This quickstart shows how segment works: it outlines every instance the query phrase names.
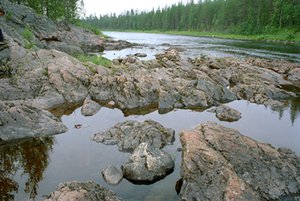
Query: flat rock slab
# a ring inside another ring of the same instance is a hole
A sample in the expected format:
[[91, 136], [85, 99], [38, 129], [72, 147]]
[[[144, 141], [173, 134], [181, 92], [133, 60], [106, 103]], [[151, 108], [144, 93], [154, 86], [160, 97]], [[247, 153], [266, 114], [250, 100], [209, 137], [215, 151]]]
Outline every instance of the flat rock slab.
[[121, 198], [120, 198], [113, 192], [92, 181], [84, 182], [73, 181], [71, 182], [66, 182], [62, 184], [59, 185], [56, 191], [52, 192], [49, 197], [43, 201], [98, 201], [121, 201]]
[[57, 118], [53, 116], [50, 112], [37, 108], [36, 107], [18, 102], [4, 102], [0, 101], [0, 141], [7, 141], [25, 138], [45, 136], [53, 135], [61, 133], [68, 131], [67, 130], [66, 126]]
[[99, 104], [92, 100], [91, 99], [90, 97], [87, 97], [85, 100], [81, 109], [81, 114], [84, 116], [91, 116], [97, 113], [101, 108], [101, 106]]
[[128, 162], [122, 166], [124, 178], [128, 179], [128, 180], [134, 182], [132, 183], [145, 184], [152, 183], [161, 179], [173, 171], [174, 166], [174, 162], [171, 156], [167, 153], [146, 143], [141, 143], [134, 151]]
[[120, 151], [125, 152], [131, 152], [143, 142], [147, 143], [152, 146], [157, 148], [161, 148], [168, 144], [172, 143], [174, 140], [174, 135], [175, 131], [172, 129], [163, 127], [162, 125], [157, 122], [151, 120], [147, 120], [143, 122], [133, 121], [134, 120], [129, 120], [122, 123], [117, 124], [108, 130], [104, 132], [97, 133], [92, 136], [92, 140], [103, 143], [108, 145], [112, 145], [117, 144]]
[[241, 113], [238, 111], [230, 107], [225, 105], [222, 105], [215, 108], [209, 110], [209, 112], [211, 112], [215, 113], [217, 118], [221, 121], [226, 121], [231, 122], [238, 121], [241, 117]]
[[294, 200], [297, 194], [299, 198], [300, 188], [300, 158], [290, 150], [286, 149], [277, 149], [268, 144], [261, 143], [242, 135], [238, 131], [213, 123], [206, 123], [198, 126], [193, 130], [181, 132], [180, 137], [183, 148], [182, 168], [181, 173], [183, 180], [180, 194], [181, 200], [200, 200], [204, 201], [227, 200], [284, 200], [288, 195], [290, 199]]
[[118, 169], [114, 166], [110, 165], [107, 167], [101, 172], [104, 179], [108, 184], [112, 185], [116, 185], [120, 183], [123, 177], [123, 173]]

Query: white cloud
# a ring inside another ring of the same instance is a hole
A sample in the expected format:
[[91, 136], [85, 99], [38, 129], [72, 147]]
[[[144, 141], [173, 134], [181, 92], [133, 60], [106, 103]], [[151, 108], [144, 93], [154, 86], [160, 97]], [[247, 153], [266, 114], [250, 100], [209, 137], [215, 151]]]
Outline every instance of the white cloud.
[[133, 9], [133, 10], [137, 10], [137, 9], [141, 11], [147, 10], [148, 11], [152, 10], [152, 8], [165, 7], [167, 5], [171, 5], [180, 2], [186, 3], [187, 2], [191, 0], [137, 0], [84, 0], [84, 5], [85, 12], [87, 16], [93, 14], [97, 16], [105, 14], [114, 13], [119, 14], [125, 11]]

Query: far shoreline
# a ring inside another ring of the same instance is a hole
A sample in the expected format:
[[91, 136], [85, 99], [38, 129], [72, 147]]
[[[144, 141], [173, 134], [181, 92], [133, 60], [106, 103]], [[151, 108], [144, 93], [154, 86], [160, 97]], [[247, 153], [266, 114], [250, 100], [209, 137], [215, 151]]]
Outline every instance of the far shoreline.
[[119, 32], [146, 33], [161, 34], [176, 35], [189, 36], [200, 37], [217, 38], [224, 39], [241, 40], [256, 41], [269, 42], [276, 43], [291, 44], [295, 44], [300, 45], [300, 34], [297, 34], [297, 38], [296, 36], [293, 40], [287, 40], [286, 37], [290, 34], [289, 32], [283, 33], [284, 32], [273, 34], [268, 34], [252, 35], [230, 34], [221, 33], [217, 32], [209, 32], [187, 31], [170, 31], [148, 30], [101, 30], [101, 32]]

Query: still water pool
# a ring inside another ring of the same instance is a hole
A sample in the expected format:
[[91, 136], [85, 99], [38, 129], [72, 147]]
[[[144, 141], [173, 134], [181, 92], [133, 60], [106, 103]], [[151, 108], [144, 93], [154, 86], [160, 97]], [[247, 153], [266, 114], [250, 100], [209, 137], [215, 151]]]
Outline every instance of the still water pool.
[[[44, 195], [46, 195], [53, 191], [60, 182], [75, 180], [85, 181], [92, 180], [113, 190], [125, 200], [179, 200], [174, 187], [175, 183], [180, 177], [180, 173], [181, 153], [176, 150], [181, 146], [179, 140], [179, 131], [186, 129], [190, 129], [194, 127], [198, 124], [210, 121], [216, 122], [229, 127], [237, 129], [242, 133], [254, 139], [271, 144], [276, 147], [288, 147], [300, 155], [300, 119], [299, 115], [300, 111], [299, 100], [292, 101], [284, 110], [277, 111], [265, 106], [253, 104], [246, 101], [236, 101], [226, 104], [238, 110], [242, 113], [242, 119], [237, 122], [229, 123], [219, 121], [212, 113], [205, 111], [177, 110], [164, 114], [160, 114], [156, 111], [143, 115], [132, 115], [126, 116], [118, 109], [111, 109], [103, 107], [97, 114], [91, 117], [85, 117], [81, 115], [80, 108], [76, 109], [68, 115], [63, 115], [62, 120], [68, 128], [69, 132], [52, 137], [35, 139], [11, 144], [0, 147], [1, 160], [6, 163], [4, 174], [18, 185], [18, 191], [14, 195], [15, 200], [28, 200], [30, 196], [36, 200], [42, 200]], [[122, 122], [129, 119], [140, 121], [151, 119], [159, 122], [166, 127], [172, 128], [176, 130], [176, 139], [172, 145], [166, 146], [164, 150], [170, 153], [175, 159], [175, 168], [174, 172], [162, 180], [150, 185], [135, 185], [124, 179], [118, 186], [110, 186], [105, 183], [100, 173], [102, 169], [111, 164], [119, 167], [128, 160], [130, 154], [119, 152], [116, 146], [109, 146], [97, 143], [89, 139], [93, 133], [105, 130], [117, 123]], [[73, 128], [75, 124], [82, 124], [82, 129], [77, 129]]]

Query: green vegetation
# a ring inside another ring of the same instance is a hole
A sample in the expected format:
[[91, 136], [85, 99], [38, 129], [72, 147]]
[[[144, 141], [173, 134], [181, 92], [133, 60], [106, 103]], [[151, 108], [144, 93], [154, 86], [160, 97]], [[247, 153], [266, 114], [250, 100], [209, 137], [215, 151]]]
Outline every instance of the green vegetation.
[[84, 22], [80, 20], [76, 20], [75, 19], [74, 24], [77, 26], [87, 30], [90, 31], [96, 35], [97, 35], [103, 38], [107, 38], [107, 36], [103, 34], [99, 28], [88, 23], [84, 23]]
[[111, 67], [112, 63], [112, 61], [106, 58], [99, 55], [100, 56], [96, 55], [75, 55], [76, 58], [82, 62], [91, 62], [97, 65], [100, 65], [106, 67]]
[[181, 33], [185, 32], [189, 35], [220, 35], [228, 37], [234, 37], [252, 39], [271, 39], [280, 40], [299, 41], [300, 23], [300, 0], [200, 0], [196, 3], [192, 0], [187, 5], [179, 3], [170, 7], [154, 10], [150, 12], [128, 11], [118, 16], [115, 14], [106, 15], [98, 17], [94, 16], [90, 16], [83, 21], [105, 30], [134, 30], [149, 31], [154, 30]]
[[[202, 37], [209, 37], [224, 38], [233, 39], [254, 40], [260, 40], [285, 41], [289, 41], [300, 42], [300, 34], [296, 34], [293, 30], [283, 30], [275, 33], [266, 33], [254, 35], [231, 34], [225, 33], [211, 32], [207, 32], [187, 31], [164, 31], [163, 33], [169, 34], [180, 35], [184, 35]], [[150, 31], [148, 32], [155, 33], [162, 33], [162, 31]]]
[[26, 43], [24, 47], [27, 49], [31, 49], [35, 44], [33, 41], [34, 39], [34, 35], [30, 29], [29, 27], [26, 27], [22, 33], [22, 35], [24, 38], [25, 40], [26, 38]]
[[44, 68], [46, 69], [43, 69], [43, 75], [47, 77], [48, 77], [49, 73], [48, 68]]
[[83, 0], [65, 0], [61, 1], [55, 0], [21, 0], [10, 0], [13, 2], [26, 5], [34, 9], [38, 14], [47, 16], [51, 19], [57, 19], [61, 20], [72, 21], [77, 18], [78, 18], [83, 7]]

